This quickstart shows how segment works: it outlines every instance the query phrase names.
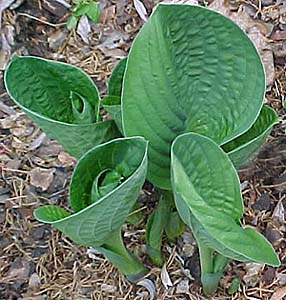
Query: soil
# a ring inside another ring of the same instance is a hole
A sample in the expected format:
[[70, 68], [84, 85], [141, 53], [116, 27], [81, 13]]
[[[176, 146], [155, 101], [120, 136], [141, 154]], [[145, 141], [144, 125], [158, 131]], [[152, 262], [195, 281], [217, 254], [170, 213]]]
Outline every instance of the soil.
[[[78, 246], [49, 226], [37, 222], [33, 216], [33, 209], [42, 204], [58, 204], [67, 208], [68, 189], [69, 181], [75, 162], [56, 142], [47, 138], [36, 125], [21, 112], [7, 96], [3, 83], [3, 71], [0, 75], [0, 272], [0, 300], [41, 300], [45, 299], [104, 300], [110, 299], [125, 300], [135, 300], [152, 299], [144, 287], [130, 284], [101, 256]], [[243, 222], [256, 228], [265, 235], [275, 248], [282, 262], [282, 267], [276, 268], [250, 263], [231, 262], [227, 268], [219, 289], [212, 299], [268, 299], [275, 300], [286, 299], [286, 287], [285, 248], [286, 166], [285, 105], [286, 86], [285, 45], [285, 12], [281, 8], [285, 1], [234, 1], [225, 1], [228, 10], [235, 12], [243, 8], [252, 20], [258, 21], [271, 30], [267, 32], [263, 31], [275, 59], [273, 80], [267, 90], [266, 101], [284, 120], [275, 126], [267, 142], [256, 159], [239, 173], [243, 191], [245, 210]], [[126, 55], [133, 39], [143, 22], [134, 8], [133, 1], [124, 0], [114, 1], [106, 0], [100, 1], [101, 15], [97, 24], [92, 24], [89, 36], [89, 44], [84, 43], [79, 35], [73, 30], [67, 30], [64, 23], [71, 12], [54, 0], [25, 0], [15, 9], [6, 9], [3, 14], [2, 29], [9, 25], [13, 27], [14, 42], [10, 54], [34, 55], [67, 62], [78, 66], [88, 73], [98, 86], [101, 94], [105, 94], [107, 77], [118, 60]], [[149, 279], [156, 285], [157, 299], [192, 300], [205, 299], [201, 292], [199, 280], [199, 269], [198, 254], [191, 232], [187, 231], [178, 239], [176, 244], [165, 242], [163, 248], [166, 259], [166, 267], [162, 271], [150, 263], [145, 256], [145, 262], [150, 269]], [[144, 221], [134, 226], [125, 226], [124, 231], [125, 241], [130, 249], [144, 251]], [[156, 202], [152, 185], [146, 183], [140, 197], [143, 212], [147, 218]], [[240, 288], [232, 295], [228, 295], [227, 290], [234, 277], [240, 279]], [[149, 14], [157, 1], [148, 0], [143, 2]], [[165, 289], [166, 275], [170, 276], [169, 287]]]

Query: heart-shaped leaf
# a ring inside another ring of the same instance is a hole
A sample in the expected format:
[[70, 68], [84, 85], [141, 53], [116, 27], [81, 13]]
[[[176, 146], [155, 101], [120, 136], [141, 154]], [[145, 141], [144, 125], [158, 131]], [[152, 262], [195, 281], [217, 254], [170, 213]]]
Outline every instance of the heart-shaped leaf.
[[[202, 235], [203, 242], [209, 243], [212, 247], [223, 255], [228, 257], [245, 261], [252, 261], [272, 265], [277, 267], [280, 263], [271, 245], [263, 236], [253, 229], [248, 227], [244, 228], [240, 226], [240, 219], [242, 216], [242, 201], [238, 177], [234, 167], [228, 157], [215, 142], [204, 136], [194, 133], [186, 133], [176, 138], [172, 146], [172, 151], [171, 155], [172, 163], [172, 184], [176, 200], [176, 204], [179, 212], [182, 218], [187, 224], [193, 228], [197, 238], [201, 240], [200, 227], [207, 233]], [[187, 206], [187, 211], [181, 210]], [[209, 235], [211, 241], [206, 241]], [[197, 222], [197, 227], [192, 225]], [[193, 214], [194, 220], [191, 219]], [[239, 259], [242, 255], [243, 259]]]
[[148, 179], [160, 188], [171, 189], [170, 178], [170, 149], [172, 141], [181, 133], [192, 131], [209, 137], [219, 144], [224, 144], [245, 132], [254, 122], [262, 106], [265, 88], [265, 78], [261, 61], [253, 44], [241, 29], [229, 19], [215, 12], [199, 6], [183, 5], [164, 5], [160, 4], [136, 37], [129, 54], [123, 84], [122, 104], [124, 129], [126, 136], [139, 135], [143, 136], [150, 142], [149, 149], [149, 158]]
[[[92, 149], [83, 156], [77, 164], [73, 173], [70, 188], [70, 203], [74, 213], [70, 215], [61, 208], [56, 206], [43, 206], [35, 210], [35, 217], [40, 221], [51, 224], [79, 244], [88, 246], [93, 245], [101, 246], [110, 233], [119, 228], [127, 218], [129, 212], [134, 205], [145, 179], [147, 168], [147, 143], [142, 137], [133, 137], [135, 138], [117, 139], [98, 146]], [[100, 198], [96, 197], [92, 193], [95, 180], [100, 187], [108, 174], [114, 170], [121, 173], [122, 179], [114, 189], [108, 192]], [[103, 178], [99, 178], [102, 174]]]
[[75, 157], [79, 157], [88, 150], [95, 146], [120, 135], [113, 121], [101, 122], [99, 115], [99, 97], [97, 89], [93, 82], [86, 74], [76, 67], [64, 63], [51, 61], [45, 59], [34, 57], [14, 57], [7, 69], [5, 73], [5, 83], [7, 91], [12, 99], [52, 138], [58, 140], [69, 153]]

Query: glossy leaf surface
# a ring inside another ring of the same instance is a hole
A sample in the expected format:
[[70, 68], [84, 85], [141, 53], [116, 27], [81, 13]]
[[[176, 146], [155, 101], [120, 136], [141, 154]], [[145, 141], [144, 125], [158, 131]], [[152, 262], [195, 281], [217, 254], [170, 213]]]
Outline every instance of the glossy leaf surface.
[[[253, 229], [248, 227], [242, 228], [239, 220], [242, 216], [242, 201], [239, 182], [237, 174], [230, 160], [217, 144], [208, 138], [195, 133], [188, 133], [180, 136], [175, 140], [172, 149], [172, 182], [178, 210], [182, 218], [188, 225], [192, 227], [198, 239], [203, 242], [209, 243], [213, 249], [228, 257], [244, 261], [252, 261], [260, 263], [265, 263], [275, 266], [279, 266], [279, 261], [271, 245], [263, 236]], [[192, 214], [197, 225], [192, 224]], [[205, 232], [201, 236], [200, 227]]]
[[[126, 219], [128, 214], [134, 205], [145, 179], [147, 168], [147, 142], [142, 138], [135, 138], [117, 139], [96, 147], [87, 152], [79, 161], [73, 173], [70, 188], [70, 201], [71, 207], [74, 213], [68, 216], [66, 212], [61, 208], [56, 206], [44, 206], [35, 210], [35, 217], [40, 221], [51, 224], [79, 244], [84, 245], [102, 245], [110, 233], [121, 226]], [[116, 169], [122, 176], [122, 181], [113, 189], [100, 198], [96, 197], [92, 193], [94, 183], [98, 176], [106, 172], [105, 177], [111, 171]]]
[[5, 73], [5, 82], [6, 88], [10, 96], [51, 138], [58, 140], [69, 153], [76, 157], [80, 157], [84, 153], [91, 148], [95, 146], [120, 135], [113, 121], [101, 122], [99, 116], [99, 98], [97, 88], [89, 77], [79, 69], [73, 66], [64, 63], [51, 61], [45, 59], [34, 57], [14, 57], [7, 69]]
[[149, 158], [148, 179], [161, 188], [170, 190], [170, 149], [172, 141], [181, 133], [192, 131], [208, 136], [220, 144], [225, 143], [246, 131], [254, 122], [261, 108], [265, 89], [265, 80], [262, 64], [255, 48], [249, 39], [240, 28], [231, 21], [223, 16], [200, 6], [182, 5], [159, 5], [137, 36], [130, 51], [124, 76], [122, 102], [124, 129], [126, 136], [139, 135], [143, 136], [150, 142], [149, 149]]

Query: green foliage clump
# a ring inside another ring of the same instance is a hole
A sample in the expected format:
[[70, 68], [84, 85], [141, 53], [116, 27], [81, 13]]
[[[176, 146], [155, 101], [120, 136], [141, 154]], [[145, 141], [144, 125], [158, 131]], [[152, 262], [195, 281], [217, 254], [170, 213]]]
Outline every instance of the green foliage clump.
[[[72, 214], [57, 206], [43, 206], [35, 210], [35, 217], [40, 221], [51, 224], [79, 244], [94, 247], [103, 254], [124, 274], [132, 281], [137, 280], [147, 272], [143, 264], [125, 248], [119, 231], [133, 208], [138, 209], [137, 198], [146, 178], [155, 186], [158, 196], [158, 204], [147, 221], [146, 232], [147, 253], [155, 264], [162, 265], [164, 261], [161, 251], [161, 244], [165, 236], [172, 242], [183, 232], [185, 224], [191, 228], [199, 247], [201, 266], [201, 281], [206, 295], [214, 293], [229, 259], [245, 262], [249, 261], [277, 266], [281, 263], [270, 243], [255, 229], [241, 224], [243, 205], [237, 170], [253, 158], [279, 118], [270, 107], [263, 105], [265, 89], [265, 76], [260, 58], [253, 44], [240, 28], [224, 16], [202, 7], [187, 5], [164, 5], [160, 4], [134, 40], [127, 59], [121, 60], [114, 70], [108, 83], [107, 95], [101, 101], [96, 87], [89, 77], [77, 68], [66, 64], [33, 57], [15, 57], [5, 71], [5, 85], [10, 96], [50, 137], [58, 140], [67, 151], [79, 159], [72, 176], [70, 188], [70, 203]], [[86, 14], [93, 20], [88, 8], [92, 1], [77, 1], [74, 17]], [[107, 112], [113, 119], [105, 121], [101, 118], [101, 111]], [[233, 283], [230, 294], [237, 288], [238, 283]]]

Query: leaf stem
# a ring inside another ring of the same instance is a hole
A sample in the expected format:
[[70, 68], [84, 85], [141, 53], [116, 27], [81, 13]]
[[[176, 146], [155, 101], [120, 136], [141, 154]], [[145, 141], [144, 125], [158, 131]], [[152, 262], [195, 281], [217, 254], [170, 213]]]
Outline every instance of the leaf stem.
[[214, 254], [214, 250], [208, 247], [204, 244], [198, 241], [201, 269], [201, 280], [204, 294], [208, 296], [212, 295], [217, 290], [221, 277], [226, 266], [228, 262], [228, 258], [225, 257], [219, 254]]
[[125, 275], [130, 282], [135, 282], [142, 278], [149, 270], [139, 261], [137, 257], [136, 257], [127, 250], [122, 239], [121, 232], [121, 228], [115, 230], [109, 235], [104, 244], [100, 246], [96, 246], [95, 249], [105, 256], [113, 265], [119, 269], [119, 271]]

